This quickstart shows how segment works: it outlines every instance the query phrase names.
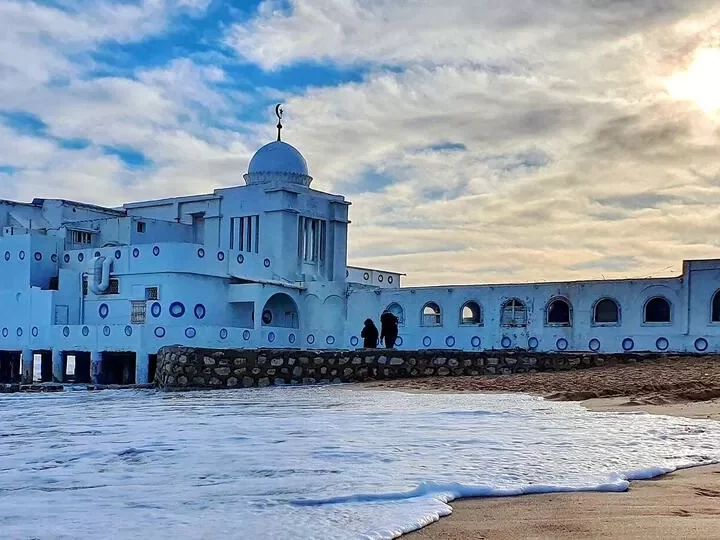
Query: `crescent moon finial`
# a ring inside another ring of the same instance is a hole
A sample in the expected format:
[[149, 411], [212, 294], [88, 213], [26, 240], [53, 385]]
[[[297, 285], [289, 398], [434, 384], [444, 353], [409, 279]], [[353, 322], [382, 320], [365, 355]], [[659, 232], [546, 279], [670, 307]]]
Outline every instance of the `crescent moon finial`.
[[282, 106], [281, 104], [277, 104], [275, 109], [275, 113], [278, 118], [278, 123], [277, 125], [278, 133], [277, 142], [281, 141], [282, 120], [283, 112]]

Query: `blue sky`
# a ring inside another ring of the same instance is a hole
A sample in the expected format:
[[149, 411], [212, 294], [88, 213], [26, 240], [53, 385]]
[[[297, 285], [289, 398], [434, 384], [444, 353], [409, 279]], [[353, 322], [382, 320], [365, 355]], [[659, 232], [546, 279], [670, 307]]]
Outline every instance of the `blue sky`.
[[6, 0], [0, 6], [0, 198], [65, 197], [111, 206], [132, 200], [190, 194], [241, 184], [252, 152], [274, 136], [273, 104], [282, 101], [286, 112], [284, 138], [300, 149], [309, 161], [315, 189], [344, 193], [353, 203], [349, 262], [407, 271], [409, 283], [461, 283], [620, 277], [679, 274], [681, 258], [719, 257], [717, 231], [720, 197], [720, 99], [720, 52], [720, 9], [714, 1], [619, 2], [611, 0], [450, 0], [260, 0], [230, 2], [215, 0], [60, 0], [41, 2]]

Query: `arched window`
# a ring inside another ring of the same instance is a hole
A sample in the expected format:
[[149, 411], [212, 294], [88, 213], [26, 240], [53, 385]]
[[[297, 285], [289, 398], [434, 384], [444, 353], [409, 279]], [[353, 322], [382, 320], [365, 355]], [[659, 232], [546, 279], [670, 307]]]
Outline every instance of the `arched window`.
[[645, 305], [644, 314], [644, 323], [671, 323], [671, 304], [667, 299], [660, 297], [651, 298]]
[[438, 304], [434, 302], [429, 302], [424, 305], [422, 312], [422, 326], [441, 326], [441, 312], [440, 308]]
[[546, 324], [550, 325], [567, 326], [571, 326], [571, 308], [567, 299], [563, 298], [554, 298], [548, 305], [546, 312]]
[[460, 314], [460, 321], [461, 325], [483, 325], [482, 311], [480, 305], [474, 301], [469, 301], [462, 306]]
[[615, 324], [619, 323], [619, 306], [613, 299], [605, 298], [598, 301], [595, 305], [593, 313], [593, 324]]
[[404, 310], [400, 304], [394, 302], [389, 305], [385, 310], [393, 314], [398, 320], [398, 325], [402, 327], [405, 323], [404, 314]]
[[720, 322], [720, 290], [718, 290], [713, 297], [712, 303], [711, 316], [711, 322]]
[[527, 310], [525, 304], [518, 299], [512, 299], [505, 302], [502, 309], [501, 320], [501, 325], [507, 327], [523, 327], [527, 326]]

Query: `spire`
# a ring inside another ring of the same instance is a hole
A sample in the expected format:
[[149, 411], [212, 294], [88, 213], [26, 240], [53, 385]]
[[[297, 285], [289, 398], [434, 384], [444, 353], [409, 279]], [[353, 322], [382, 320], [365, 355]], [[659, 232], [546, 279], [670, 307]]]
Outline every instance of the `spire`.
[[278, 125], [277, 123], [278, 134], [277, 141], [280, 142], [281, 140], [281, 131], [283, 126], [282, 125], [281, 120], [282, 122], [283, 109], [281, 108], [281, 104], [277, 104], [275, 110], [276, 115], [278, 118]]

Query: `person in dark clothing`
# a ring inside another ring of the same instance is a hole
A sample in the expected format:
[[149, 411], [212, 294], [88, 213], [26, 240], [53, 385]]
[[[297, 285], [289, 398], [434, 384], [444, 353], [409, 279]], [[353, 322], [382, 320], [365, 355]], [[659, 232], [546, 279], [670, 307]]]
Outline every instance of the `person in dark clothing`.
[[380, 339], [384, 341], [386, 349], [393, 349], [399, 333], [398, 328], [399, 321], [397, 317], [389, 311], [385, 311], [381, 316], [381, 332]]
[[366, 319], [361, 335], [364, 341], [364, 348], [369, 349], [378, 347], [379, 333], [377, 327], [371, 319]]

